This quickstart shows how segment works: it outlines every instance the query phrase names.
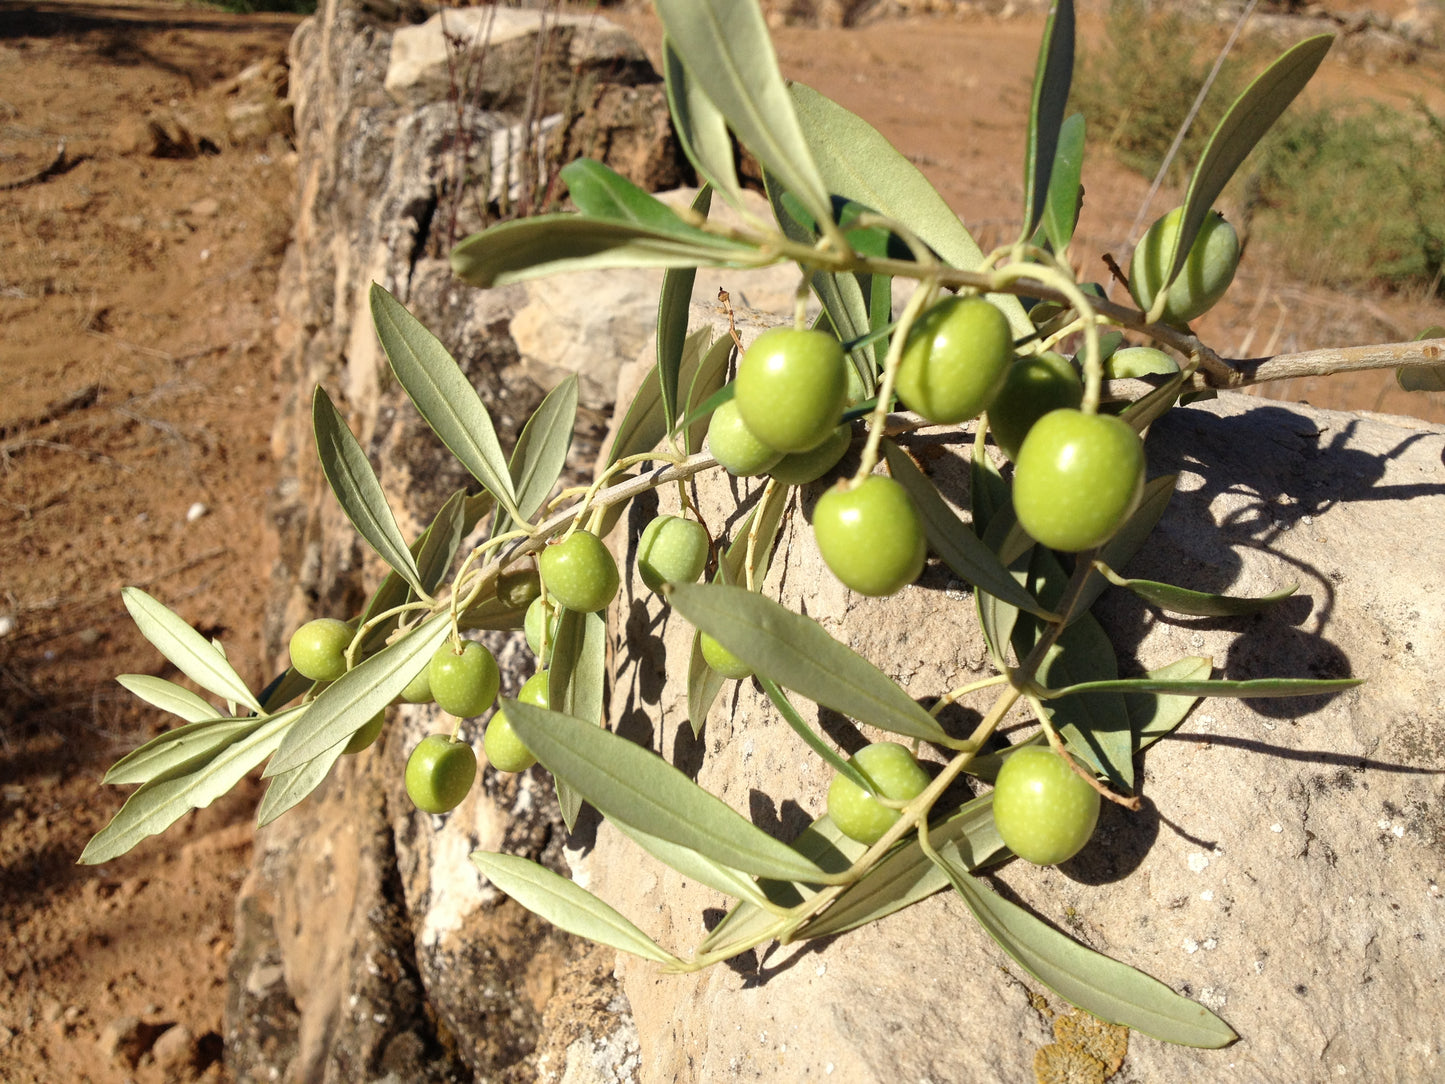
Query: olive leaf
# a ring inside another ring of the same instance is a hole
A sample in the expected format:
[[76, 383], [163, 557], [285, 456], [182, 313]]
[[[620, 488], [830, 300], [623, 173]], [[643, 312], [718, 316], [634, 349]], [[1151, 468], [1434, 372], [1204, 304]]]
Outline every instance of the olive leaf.
[[452, 630], [448, 613], [435, 614], [325, 688], [308, 706], [306, 713], [288, 733], [263, 774], [270, 778], [298, 767], [347, 740], [379, 712], [385, 709], [426, 665]]
[[1141, 678], [1085, 681], [1074, 684], [1052, 687], [1039, 694], [1053, 704], [1084, 694], [1123, 692], [1159, 693], [1182, 696], [1239, 698], [1274, 698], [1333, 694], [1360, 685], [1364, 680], [1353, 678], [1331, 679], [1275, 678], [1234, 680], [1163, 680], [1152, 677]]
[[[660, 293], [656, 329], [657, 371], [659, 375], [665, 429], [672, 432], [678, 415], [678, 397], [679, 375], [688, 334], [687, 329], [690, 303], [696, 276], [696, 268], [674, 268], [665, 271]], [[710, 207], [712, 189], [705, 185], [698, 193], [692, 204], [693, 212], [705, 217]]]
[[1239, 1038], [1232, 1029], [1208, 1009], [1177, 994], [1155, 978], [1085, 947], [1006, 899], [986, 889], [953, 857], [940, 851], [939, 865], [982, 927], [1020, 967], [1069, 1002], [1109, 1023], [1120, 1024], [1166, 1042], [1212, 1049], [1222, 1047]]
[[[1046, 20], [1037, 64], [1025, 147], [1024, 180], [1025, 202], [1021, 240], [1027, 240], [1034, 232], [1046, 209], [1072, 77], [1074, 61], [1074, 10], [1071, 0], [1062, 0], [1053, 5]], [[1073, 199], [1072, 190], [1067, 197]]]
[[[1133, 736], [1123, 698], [1116, 692], [1102, 692], [1096, 696], [1056, 699], [1029, 690], [1026, 695], [1040, 717], [1048, 719], [1076, 753], [1105, 776], [1116, 789], [1134, 789]], [[1035, 682], [1051, 692], [1066, 685], [1115, 679], [1119, 668], [1111, 640], [1091, 613], [1076, 614], [1075, 619], [1063, 629], [1048, 648], [1035, 673]], [[1032, 592], [1047, 604], [1058, 600], [1069, 579], [1051, 552], [1041, 546], [1032, 548], [1028, 572]], [[1024, 618], [1014, 626], [1013, 645], [1019, 659], [1026, 659], [1047, 629], [1034, 618]]]
[[1321, 35], [1305, 39], [1285, 52], [1247, 87], [1218, 123], [1192, 176], [1186, 193], [1173, 253], [1165, 264], [1168, 269], [1158, 287], [1157, 296], [1164, 295], [1180, 272], [1198, 233], [1218, 197], [1245, 159], [1312, 77], [1334, 41], [1333, 35]]
[[1042, 617], [1048, 616], [1048, 611], [1024, 589], [1002, 564], [997, 557], [952, 510], [943, 499], [935, 485], [927, 479], [907, 454], [892, 441], [884, 440], [883, 450], [893, 477], [907, 490], [922, 518], [929, 545], [961, 579], [1007, 604]]
[[[905, 226], [951, 266], [973, 271], [983, 264], [984, 254], [961, 220], [918, 168], [892, 146], [887, 139], [867, 122], [808, 86], [795, 82], [789, 86], [798, 118], [830, 192], [873, 209]], [[1013, 295], [989, 295], [989, 299], [1002, 309], [1017, 337], [1033, 334], [1034, 329], [1021, 303]]]
[[421, 592], [421, 580], [415, 561], [401, 534], [382, 488], [363, 450], [323, 387], [319, 385], [314, 390], [312, 416], [314, 433], [323, 473], [349, 521], [385, 562], [415, 590]]
[[[576, 426], [579, 381], [576, 374], [571, 374], [549, 392], [526, 422], [514, 448], [509, 464], [509, 472], [515, 487], [518, 510], [528, 519], [542, 507], [562, 473]], [[516, 526], [509, 515], [498, 515], [493, 530], [494, 538]]]
[[747, 900], [759, 906], [766, 906], [766, 898], [755, 880], [746, 874], [716, 862], [691, 849], [648, 834], [613, 817], [610, 823], [654, 857], [686, 877], [736, 899]]
[[813, 619], [793, 613], [772, 600], [741, 587], [718, 584], [692, 584], [667, 587], [668, 600], [691, 624], [712, 636], [757, 673], [820, 704], [863, 722], [898, 734], [930, 741], [945, 741], [947, 736], [933, 717], [871, 663], [831, 637]]
[[374, 282], [370, 291], [371, 314], [380, 340], [396, 377], [421, 415], [450, 451], [514, 519], [525, 519], [517, 508], [512, 479], [487, 408], [445, 347], [390, 293]]
[[764, 17], [756, 0], [655, 0], [657, 14], [690, 82], [713, 103], [742, 143], [796, 195], [819, 221], [829, 213], [828, 190], [795, 114], [793, 102], [777, 65], [776, 56]]
[[669, 106], [680, 145], [700, 176], [722, 193], [733, 206], [740, 208], [744, 205], [742, 190], [736, 173], [732, 143], [724, 116], [697, 84], [688, 77], [686, 69], [670, 41], [663, 37], [664, 77]]
[[252, 733], [265, 723], [265, 717], [250, 716], [242, 718], [211, 718], [174, 728], [160, 735], [124, 756], [107, 771], [102, 781], [113, 785], [142, 784], [160, 781], [190, 772], [210, 760], [221, 750]]
[[[599, 473], [624, 458], [652, 450], [667, 436], [669, 429], [666, 411], [663, 406], [660, 366], [654, 364], [641, 384], [617, 429], [607, 455], [599, 460], [597, 469]], [[678, 386], [685, 384], [691, 387], [695, 381], [708, 382], [702, 373], [714, 371], [717, 363], [713, 353], [722, 344], [722, 362], [724, 369], [731, 340], [724, 337], [710, 347], [711, 330], [703, 326], [691, 333], [684, 343], [677, 379]]]
[[[1141, 751], [1172, 731], [1183, 721], [1199, 698], [1193, 696], [1152, 693], [1126, 693], [1125, 702], [1135, 740], [1136, 752]], [[1146, 676], [1160, 680], [1197, 681], [1207, 679], [1213, 668], [1211, 659], [1202, 657], [1186, 657], [1163, 667], [1148, 671]]]
[[695, 340], [699, 344], [692, 354], [685, 348], [679, 378], [687, 377], [688, 395], [679, 413], [694, 420], [683, 422], [685, 452], [690, 455], [701, 449], [706, 436], [709, 420], [708, 416], [692, 417], [697, 405], [710, 399], [721, 390], [726, 379], [729, 360], [735, 348], [731, 335], [723, 335], [704, 350], [699, 347], [706, 342], [705, 336]]
[[[464, 535], [476, 522], [468, 510], [475, 503], [461, 489], [452, 494], [410, 547], [424, 590], [433, 592], [451, 566]], [[403, 578], [393, 570], [383, 578], [360, 615], [359, 625], [365, 625], [380, 615], [417, 597]], [[380, 649], [397, 626], [399, 617], [376, 622], [363, 636], [359, 657], [366, 657]], [[483, 492], [487, 507], [491, 505], [491, 497]], [[293, 697], [309, 688], [309, 684], [297, 690]]]
[[[1115, 534], [1098, 552], [1098, 560], [1109, 567], [1120, 567], [1129, 561], [1147, 542], [1167, 508], [1177, 484], [1178, 475], [1165, 475], [1146, 481], [1139, 505]], [[1110, 584], [1104, 574], [1094, 574], [1086, 581], [1081, 590], [1074, 608], [1075, 619], [1090, 610], [1094, 602]]]
[[[864, 344], [848, 351], [860, 395], [865, 397], [873, 395], [878, 365], [873, 342], [868, 338], [872, 330], [870, 301], [871, 285], [867, 294], [862, 283], [873, 278], [848, 272], [838, 273], [816, 271], [809, 276], [809, 287], [818, 298], [831, 324], [831, 331], [845, 344], [864, 339]], [[811, 224], [800, 222], [790, 209], [791, 194], [781, 187], [777, 177], [764, 170], [765, 190], [778, 224], [789, 239], [808, 245], [816, 244], [817, 237]]]
[[123, 602], [142, 635], [184, 674], [203, 688], [227, 701], [243, 704], [257, 713], [261, 712], [260, 704], [220, 650], [172, 611], [139, 588], [126, 586], [122, 592]]
[[125, 853], [149, 836], [163, 832], [191, 809], [203, 808], [233, 788], [247, 774], [275, 750], [288, 730], [308, 708], [303, 706], [263, 719], [249, 734], [230, 742], [199, 766], [188, 772], [145, 783], [132, 794], [108, 825], [87, 843], [78, 861], [82, 864], [100, 864]]
[[192, 691], [161, 678], [148, 675], [124, 674], [117, 677], [117, 682], [143, 700], [155, 707], [193, 723], [219, 719], [221, 714], [209, 703]]
[[[915, 834], [906, 838], [842, 894], [835, 903], [801, 931], [800, 936], [810, 938], [835, 935], [882, 918], [950, 886], [948, 880], [923, 851]], [[934, 849], [967, 869], [977, 869], [1009, 855], [993, 824], [992, 792], [963, 804], [956, 812], [929, 829], [929, 840]]]
[[264, 827], [304, 799], [323, 781], [345, 749], [344, 743], [339, 743], [328, 750], [294, 768], [272, 777], [258, 809], [257, 820], [258, 826]]
[[[735, 584], [749, 579], [760, 584], [767, 575], [776, 538], [788, 501], [789, 487], [773, 484], [765, 485], [759, 503], [749, 512], [721, 557], [715, 582]], [[728, 680], [710, 667], [701, 654], [700, 633], [694, 633], [689, 660], [687, 692], [688, 717], [695, 738], [700, 735], [713, 703]], [[748, 567], [751, 550], [752, 568]], [[750, 535], [755, 540], [749, 545]]]
[[1226, 617], [1252, 614], [1262, 612], [1291, 596], [1299, 589], [1297, 583], [1264, 596], [1244, 597], [1195, 591], [1160, 582], [1121, 577], [1101, 561], [1097, 563], [1107, 580], [1116, 586], [1127, 589], [1145, 601], [1169, 612], [1190, 616], [1213, 617]]
[[[550, 654], [548, 686], [550, 705], [559, 712], [600, 725], [603, 719], [606, 676], [606, 621], [602, 613], [582, 613], [561, 609]], [[558, 777], [555, 785], [565, 825], [569, 830], [574, 826], [582, 805], [582, 797], [569, 780]]]
[[1063, 253], [1072, 239], [1082, 205], [1083, 191], [1080, 183], [1085, 145], [1085, 120], [1082, 114], [1076, 113], [1066, 118], [1060, 128], [1052, 173], [1045, 202], [1041, 229], [1054, 253]]
[[564, 780], [601, 813], [671, 843], [686, 847], [722, 865], [748, 873], [791, 880], [826, 881], [829, 876], [793, 849], [762, 831], [654, 753], [582, 719], [507, 699], [502, 706], [521, 740], [557, 779]]
[[633, 924], [590, 892], [539, 864], [520, 857], [484, 851], [471, 853], [471, 860], [488, 880], [529, 910], [569, 933], [664, 964], [681, 965], [682, 961], [662, 948]]
[[675, 227], [662, 230], [625, 222], [564, 213], [507, 221], [464, 239], [451, 252], [451, 265], [457, 277], [474, 286], [493, 287], [571, 271], [648, 267], [667, 268], [706, 267], [733, 268], [763, 267], [780, 257], [743, 241], [722, 238], [687, 225], [679, 218]]

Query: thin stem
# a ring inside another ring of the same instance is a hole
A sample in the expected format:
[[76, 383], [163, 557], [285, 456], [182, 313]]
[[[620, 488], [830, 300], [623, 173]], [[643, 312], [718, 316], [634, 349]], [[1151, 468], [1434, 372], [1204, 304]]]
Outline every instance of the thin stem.
[[925, 279], [910, 298], [898, 322], [885, 360], [882, 381], [878, 387], [875, 406], [868, 420], [868, 433], [858, 469], [850, 484], [856, 486], [870, 475], [877, 463], [880, 444], [886, 429], [896, 376], [908, 335], [917, 317], [936, 292], [936, 283]]

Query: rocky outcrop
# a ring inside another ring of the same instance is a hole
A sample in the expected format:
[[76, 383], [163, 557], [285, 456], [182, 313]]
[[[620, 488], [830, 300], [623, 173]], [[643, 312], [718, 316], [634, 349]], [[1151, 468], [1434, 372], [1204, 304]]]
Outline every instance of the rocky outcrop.
[[[1191, 655], [1211, 655], [1222, 678], [1361, 676], [1368, 683], [1341, 695], [1283, 701], [1210, 699], [1199, 704], [1178, 735], [1149, 751], [1140, 814], [1106, 806], [1095, 843], [1061, 869], [1009, 864], [990, 878], [997, 889], [1088, 944], [1144, 970], [1221, 1014], [1243, 1037], [1234, 1049], [1204, 1053], [1131, 1035], [1121, 1080], [1216, 1080], [1432, 1079], [1445, 1068], [1438, 1000], [1445, 983], [1433, 961], [1445, 939], [1444, 714], [1432, 656], [1445, 630], [1445, 571], [1435, 546], [1416, 544], [1445, 526], [1445, 429], [1403, 419], [1339, 414], [1231, 395], [1170, 413], [1153, 428], [1148, 445], [1151, 474], [1180, 473], [1179, 489], [1157, 533], [1127, 574], [1251, 596], [1299, 583], [1298, 596], [1263, 616], [1233, 620], [1180, 619], [1153, 612], [1122, 591], [1104, 601], [1102, 617], [1129, 673]], [[771, 949], [698, 975], [668, 975], [644, 961], [624, 957], [617, 967], [640, 1034], [644, 1081], [743, 1079], [770, 1081], [1021, 1080], [1067, 1009], [997, 949], [950, 892], [835, 939]], [[692, 632], [628, 572], [618, 620], [612, 726], [649, 746], [783, 839], [823, 812], [828, 776], [752, 682], [728, 683], [697, 740], [686, 718], [686, 668], [659, 660], [685, 658]], [[937, 563], [898, 597], [873, 601], [845, 591], [821, 564], [806, 523], [818, 486], [803, 491], [785, 522], [767, 592], [808, 615], [923, 698], [982, 676], [987, 657], [965, 589]], [[568, 855], [587, 885], [673, 951], [685, 954], [721, 916], [725, 898], [655, 862], [605, 822], [588, 848]], [[946, 493], [966, 499], [968, 436], [917, 436], [910, 448]], [[883, 736], [828, 712], [818, 724], [848, 751]], [[723, 523], [735, 502], [728, 483], [697, 485], [705, 521]], [[622, 557], [654, 509], [638, 507], [616, 547]]]

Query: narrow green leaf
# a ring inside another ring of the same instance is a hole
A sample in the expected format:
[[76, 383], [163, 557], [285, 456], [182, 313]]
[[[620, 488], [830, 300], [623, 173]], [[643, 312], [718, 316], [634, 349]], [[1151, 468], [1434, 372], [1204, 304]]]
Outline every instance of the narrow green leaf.
[[1075, 30], [1072, 0], [1059, 0], [1052, 8], [1046, 21], [1034, 81], [1026, 145], [1024, 181], [1025, 201], [1021, 239], [1026, 240], [1033, 234], [1044, 212], [1050, 188], [1073, 71]]
[[[975, 270], [983, 263], [983, 253], [963, 223], [924, 175], [867, 122], [802, 83], [789, 85], [799, 121], [821, 169], [828, 191], [869, 207], [907, 227], [952, 267]], [[1001, 308], [1018, 338], [1033, 333], [1034, 328], [1020, 302], [1013, 295], [990, 295], [990, 299]]]
[[[600, 726], [603, 720], [606, 680], [606, 619], [601, 613], [579, 613], [563, 609], [560, 616], [549, 662], [549, 701], [555, 710]], [[574, 826], [582, 804], [582, 796], [569, 780], [557, 777], [556, 789], [565, 825], [569, 830]]]
[[155, 707], [193, 723], [220, 719], [221, 715], [211, 704], [190, 690], [164, 679], [148, 675], [124, 674], [117, 677], [117, 682], [143, 700]]
[[[788, 503], [789, 487], [778, 485], [765, 486], [760, 502], [749, 512], [721, 557], [715, 582], [726, 584], [761, 583], [767, 575], [778, 530]], [[701, 654], [700, 633], [695, 633], [692, 640], [688, 679], [688, 715], [695, 737], [700, 735], [713, 703], [728, 680], [711, 669]], [[752, 568], [749, 572], [749, 536], [756, 536], [751, 546]]]
[[734, 162], [734, 153], [725, 118], [717, 107], [687, 74], [686, 69], [670, 41], [665, 38], [663, 44], [665, 85], [675, 130], [683, 150], [701, 177], [718, 190], [736, 207], [741, 207], [744, 201]]
[[[1123, 699], [1117, 693], [1063, 700], [1027, 696], [1040, 718], [1048, 718], [1076, 753], [1107, 777], [1115, 789], [1132, 790], [1134, 781], [1133, 737]], [[1112, 642], [1092, 615], [1085, 613], [1066, 627], [1050, 647], [1036, 673], [1037, 683], [1051, 690], [1075, 683], [1117, 679], [1118, 665]], [[1045, 601], [1058, 596], [1069, 579], [1051, 553], [1042, 547], [1033, 548], [1029, 573], [1035, 594]], [[1014, 648], [1020, 660], [1028, 656], [1043, 631], [1033, 618], [1020, 622], [1014, 629]]]
[[654, 449], [667, 434], [666, 420], [663, 412], [659, 370], [654, 364], [642, 382], [617, 429], [607, 455], [599, 464], [598, 471], [602, 470], [625, 458]]
[[775, 682], [761, 677], [759, 683], [765, 693], [784, 719], [800, 738], [836, 773], [844, 776], [867, 794], [876, 794], [873, 783], [846, 758], [837, 753], [828, 743], [807, 724]]
[[1068, 117], [1061, 126], [1045, 205], [1042, 227], [1051, 247], [1055, 253], [1063, 253], [1071, 241], [1081, 207], [1082, 198], [1081, 177], [1085, 143], [1085, 122], [1083, 114], [1076, 113]]
[[[1125, 699], [1137, 751], [1141, 751], [1175, 729], [1184, 719], [1197, 701], [1198, 697], [1148, 693], [1127, 693]], [[1186, 657], [1164, 667], [1149, 671], [1148, 677], [1161, 680], [1200, 681], [1206, 679], [1212, 671], [1212, 660], [1204, 657]]]
[[1049, 688], [1045, 695], [1051, 703], [1080, 694], [1108, 692], [1142, 692], [1201, 697], [1258, 698], [1274, 698], [1331, 694], [1360, 685], [1364, 679], [1314, 679], [1280, 678], [1236, 680], [1161, 680], [1148, 677], [1142, 678], [1089, 681]]
[[[704, 403], [723, 388], [727, 376], [728, 364], [735, 347], [731, 335], [723, 335], [704, 349], [706, 336], [696, 337], [697, 349], [690, 348], [695, 337], [690, 337], [684, 349], [678, 384], [687, 384], [689, 391], [681, 413], [686, 418], [691, 418], [698, 405]], [[710, 410], [705, 415], [685, 423], [684, 448], [689, 456], [702, 449], [710, 419]]]
[[728, 679], [715, 671], [708, 665], [701, 651], [700, 633], [695, 631], [692, 637], [689, 658], [687, 688], [687, 711], [694, 738], [701, 735], [712, 706]]
[[1445, 361], [1436, 365], [1424, 366], [1405, 366], [1396, 370], [1397, 384], [1406, 392], [1445, 392]]
[[220, 751], [236, 741], [246, 737], [266, 722], [265, 717], [250, 716], [243, 718], [213, 718], [184, 725], [165, 732], [120, 759], [105, 774], [102, 782], [113, 785], [146, 784], [188, 773], [210, 760]]
[[529, 910], [569, 933], [664, 964], [680, 965], [682, 961], [662, 948], [633, 924], [590, 892], [539, 864], [520, 857], [476, 850], [471, 856], [472, 861], [492, 883]]
[[132, 794], [109, 824], [89, 841], [78, 860], [82, 864], [99, 864], [124, 854], [144, 839], [163, 831], [191, 809], [203, 808], [236, 785], [244, 776], [275, 750], [304, 707], [267, 718], [249, 735], [226, 746], [199, 768], [186, 774], [143, 785]]
[[768, 28], [756, 0], [656, 0], [655, 9], [691, 83], [716, 106], [741, 142], [794, 193], [820, 221], [830, 210], [828, 191], [794, 111], [793, 102], [779, 70]]
[[[1110, 567], [1122, 567], [1145, 545], [1168, 506], [1177, 483], [1177, 475], [1164, 475], [1146, 482], [1140, 504], [1123, 525], [1099, 552], [1098, 559]], [[1085, 584], [1075, 609], [1076, 618], [1089, 611], [1097, 599], [1110, 584], [1103, 575], [1095, 573]]]
[[[869, 298], [864, 295], [858, 276], [850, 273], [815, 272], [809, 276], [809, 287], [818, 298], [832, 326], [830, 330], [845, 343], [867, 338], [871, 330]], [[793, 201], [776, 176], [764, 169], [765, 190], [778, 224], [789, 239], [807, 245], [814, 245], [818, 238], [813, 227], [800, 221], [790, 209]], [[848, 352], [862, 396], [872, 396], [876, 380], [877, 365], [873, 343], [869, 340], [866, 345]]]
[[323, 387], [319, 385], [314, 390], [312, 421], [323, 473], [349, 521], [385, 562], [415, 590], [420, 591], [420, 577], [416, 565], [392, 513], [381, 485], [372, 469], [365, 453]]
[[710, 237], [682, 218], [668, 205], [602, 163], [588, 158], [580, 158], [563, 167], [559, 176], [568, 185], [570, 194], [577, 207], [589, 218], [628, 224], [660, 234], [667, 234], [690, 239]]
[[398, 640], [362, 662], [326, 688], [309, 705], [305, 716], [287, 735], [266, 769], [265, 776], [272, 777], [299, 767], [349, 739], [362, 726], [391, 703], [428, 662], [451, 631], [449, 615], [442, 613], [432, 616]]
[[1161, 385], [1128, 406], [1119, 416], [1141, 435], [1147, 427], [1173, 407], [1183, 383], [1184, 378], [1182, 371], [1169, 378]]
[[275, 713], [284, 706], [310, 690], [314, 684], [312, 680], [305, 677], [293, 669], [288, 669], [268, 683], [260, 698], [266, 713]]
[[814, 881], [827, 878], [822, 871], [787, 845], [766, 834], [657, 755], [590, 722], [516, 701], [504, 701], [503, 707], [522, 741], [557, 779], [566, 781], [605, 816], [632, 825], [645, 833], [692, 850], [723, 865], [751, 874], [795, 880]]
[[776, 539], [788, 504], [789, 486], [773, 485], [765, 488], [759, 503], [749, 515], [728, 546], [720, 562], [720, 582], [731, 584], [762, 584], [770, 568]]
[[693, 625], [711, 635], [760, 674], [825, 706], [863, 722], [899, 734], [928, 741], [946, 741], [946, 735], [934, 718], [870, 662], [829, 636], [815, 620], [789, 611], [772, 600], [741, 587], [718, 584], [672, 585], [667, 594], [673, 606]]
[[[986, 516], [987, 528], [982, 537], [985, 547], [999, 556], [1019, 585], [1027, 584], [1032, 545], [1011, 546], [1010, 539], [1026, 539], [1026, 535], [1017, 524], [1007, 488], [981, 448], [983, 428], [979, 428], [976, 438], [971, 476], [971, 501], [976, 529], [980, 515]], [[1006, 672], [1008, 652], [1021, 611], [983, 589], [976, 589], [975, 602], [981, 629], [993, 663], [1000, 672]]]
[[[576, 425], [578, 402], [578, 376], [572, 373], [550, 391], [526, 423], [511, 456], [509, 471], [514, 484], [519, 512], [528, 519], [542, 507], [563, 471]], [[514, 523], [510, 517], [498, 516], [493, 538], [513, 528]]]
[[491, 417], [475, 390], [444, 346], [391, 294], [374, 282], [370, 292], [372, 320], [395, 375], [424, 419], [453, 454], [513, 518], [520, 519], [508, 465], [497, 438]]
[[294, 768], [278, 774], [271, 778], [258, 810], [257, 819], [258, 826], [264, 827], [298, 804], [321, 784], [344, 751], [344, 743], [339, 743], [328, 750]]
[[[915, 835], [907, 837], [850, 887], [818, 919], [804, 928], [801, 935], [806, 938], [830, 936], [867, 924], [910, 905], [950, 886], [947, 876], [926, 856]], [[929, 830], [930, 843], [939, 853], [947, 855], [965, 869], [975, 869], [1009, 855], [994, 826], [992, 811], [993, 796], [991, 792], [971, 801]]]
[[[696, 277], [696, 268], [671, 268], [664, 273], [660, 294], [656, 331], [657, 360], [666, 430], [673, 431], [678, 415], [679, 374], [685, 344], [688, 338], [687, 328], [691, 298]], [[704, 184], [692, 203], [692, 210], [705, 218], [710, 207], [712, 189]]]
[[[475, 526], [470, 510], [479, 503], [458, 489], [446, 502], [409, 548], [417, 566], [423, 588], [432, 593], [449, 569], [465, 533]], [[385, 576], [368, 601], [358, 621], [358, 626], [366, 624], [379, 614], [389, 611], [417, 597], [401, 576], [392, 570]], [[382, 648], [400, 621], [394, 617], [373, 625], [363, 639], [359, 657], [365, 658]], [[482, 493], [487, 508], [493, 503], [489, 495]], [[311, 686], [307, 683], [300, 693]], [[287, 701], [298, 694], [293, 692]]]
[[139, 588], [127, 586], [122, 592], [123, 602], [143, 636], [183, 673], [201, 687], [225, 700], [244, 705], [259, 713], [260, 704], [220, 650], [173, 612]]
[[1321, 35], [1305, 39], [1284, 53], [1249, 85], [1219, 122], [1191, 178], [1169, 271], [1157, 291], [1162, 297], [1181, 270], [1196, 235], [1221, 192], [1254, 147], [1310, 80], [1333, 43], [1333, 35]]
[[653, 836], [614, 818], [611, 822], [620, 831], [657, 859], [684, 876], [733, 898], [749, 901], [759, 906], [766, 906], [766, 897], [753, 878], [739, 871], [720, 864], [690, 849]]
[[909, 456], [891, 441], [884, 440], [883, 450], [893, 477], [908, 491], [923, 520], [929, 546], [964, 581], [1019, 609], [1044, 617], [1049, 613], [1012, 576], [996, 556], [952, 510], [942, 498], [935, 485], [924, 476]]
[[[467, 496], [464, 490], [456, 490], [443, 504], [431, 521], [411, 547], [417, 566], [423, 588], [429, 592], [434, 591], [452, 565], [467, 528]], [[376, 613], [384, 612], [379, 608]]]
[[[977, 425], [970, 460], [970, 509], [974, 532], [979, 538], [984, 539], [988, 536], [994, 517], [1003, 511], [1012, 517], [1012, 505], [1010, 491], [1001, 474], [988, 455], [985, 442], [986, 426]], [[994, 545], [995, 554], [1000, 551]]]
[[940, 853], [944, 871], [982, 927], [1019, 966], [1070, 1003], [1110, 1023], [1121, 1024], [1162, 1041], [1210, 1049], [1220, 1048], [1239, 1038], [1231, 1028], [1207, 1009], [1177, 994], [1155, 978], [1085, 947], [1006, 899], [983, 888], [961, 864]]
[[1298, 591], [1298, 583], [1265, 596], [1241, 597], [1195, 591], [1149, 580], [1120, 578], [1113, 581], [1116, 586], [1124, 587], [1142, 599], [1167, 611], [1183, 615], [1209, 617], [1225, 617], [1251, 614], [1265, 611]]
[[777, 257], [743, 242], [724, 239], [700, 230], [662, 232], [631, 224], [563, 213], [505, 222], [462, 240], [451, 252], [452, 271], [465, 282], [482, 287], [499, 286], [547, 275], [580, 270], [605, 270], [640, 267], [760, 267], [776, 261]]

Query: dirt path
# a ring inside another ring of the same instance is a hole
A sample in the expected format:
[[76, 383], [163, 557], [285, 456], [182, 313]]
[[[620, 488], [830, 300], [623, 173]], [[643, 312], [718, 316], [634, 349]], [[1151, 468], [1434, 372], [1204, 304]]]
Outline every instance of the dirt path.
[[[161, 658], [137, 635], [119, 599], [120, 586], [138, 583], [224, 642], [245, 677], [262, 677], [257, 621], [269, 564], [262, 508], [270, 485], [269, 436], [274, 399], [271, 318], [275, 271], [289, 231], [292, 171], [284, 138], [233, 140], [224, 111], [246, 97], [224, 85], [254, 61], [282, 57], [295, 19], [228, 16], [169, 3], [0, 3], [0, 184], [47, 175], [0, 191], [0, 611], [8, 629], [0, 642], [0, 953], [0, 1076], [9, 1081], [160, 1081], [157, 1052], [216, 1079], [234, 890], [248, 862], [252, 797], [247, 787], [125, 858], [99, 869], [74, 866], [79, 849], [119, 806], [123, 792], [98, 785], [106, 764], [165, 725], [112, 681], [117, 672], [166, 674]], [[152, 1027], [174, 1023], [172, 1035], [133, 1068], [124, 1044], [150, 1038], [126, 1029], [127, 1016]]]
[[[113, 683], [117, 672], [171, 675], [124, 614], [119, 588], [138, 584], [224, 643], [247, 680], [265, 680], [258, 621], [271, 561], [263, 508], [273, 480], [269, 442], [273, 405], [272, 291], [290, 224], [292, 166], [285, 138], [264, 133], [237, 139], [225, 113], [277, 78], [274, 67], [240, 88], [233, 79], [255, 62], [282, 56], [295, 19], [272, 16], [233, 17], [161, 0], [26, 3], [0, 0], [0, 532], [0, 1077], [8, 1081], [160, 1082], [172, 1057], [175, 1077], [221, 1080], [220, 1033], [233, 897], [249, 857], [255, 789], [250, 784], [102, 869], [73, 865], [84, 843], [118, 808], [124, 793], [99, 784], [106, 765], [165, 725]], [[785, 29], [777, 37], [784, 70], [848, 104], [887, 132], [962, 211], [986, 245], [1002, 240], [1020, 201], [1016, 162], [1038, 30], [1034, 22], [915, 20], [850, 32]], [[1296, 327], [1300, 347], [1397, 335], [1441, 308], [1398, 299], [1345, 298], [1283, 283], [1253, 254], [1238, 291], [1207, 330], [1229, 348], [1285, 346], [1275, 327]], [[1147, 184], [1101, 160], [1091, 161], [1084, 238], [1096, 251], [1117, 245]], [[1323, 404], [1437, 412], [1390, 389], [1388, 377], [1349, 378], [1288, 390]], [[1331, 69], [1328, 84], [1350, 93], [1374, 78], [1354, 69]], [[1383, 84], [1396, 93], [1425, 74], [1391, 72]], [[655, 49], [655, 24], [636, 14], [626, 18]]]

